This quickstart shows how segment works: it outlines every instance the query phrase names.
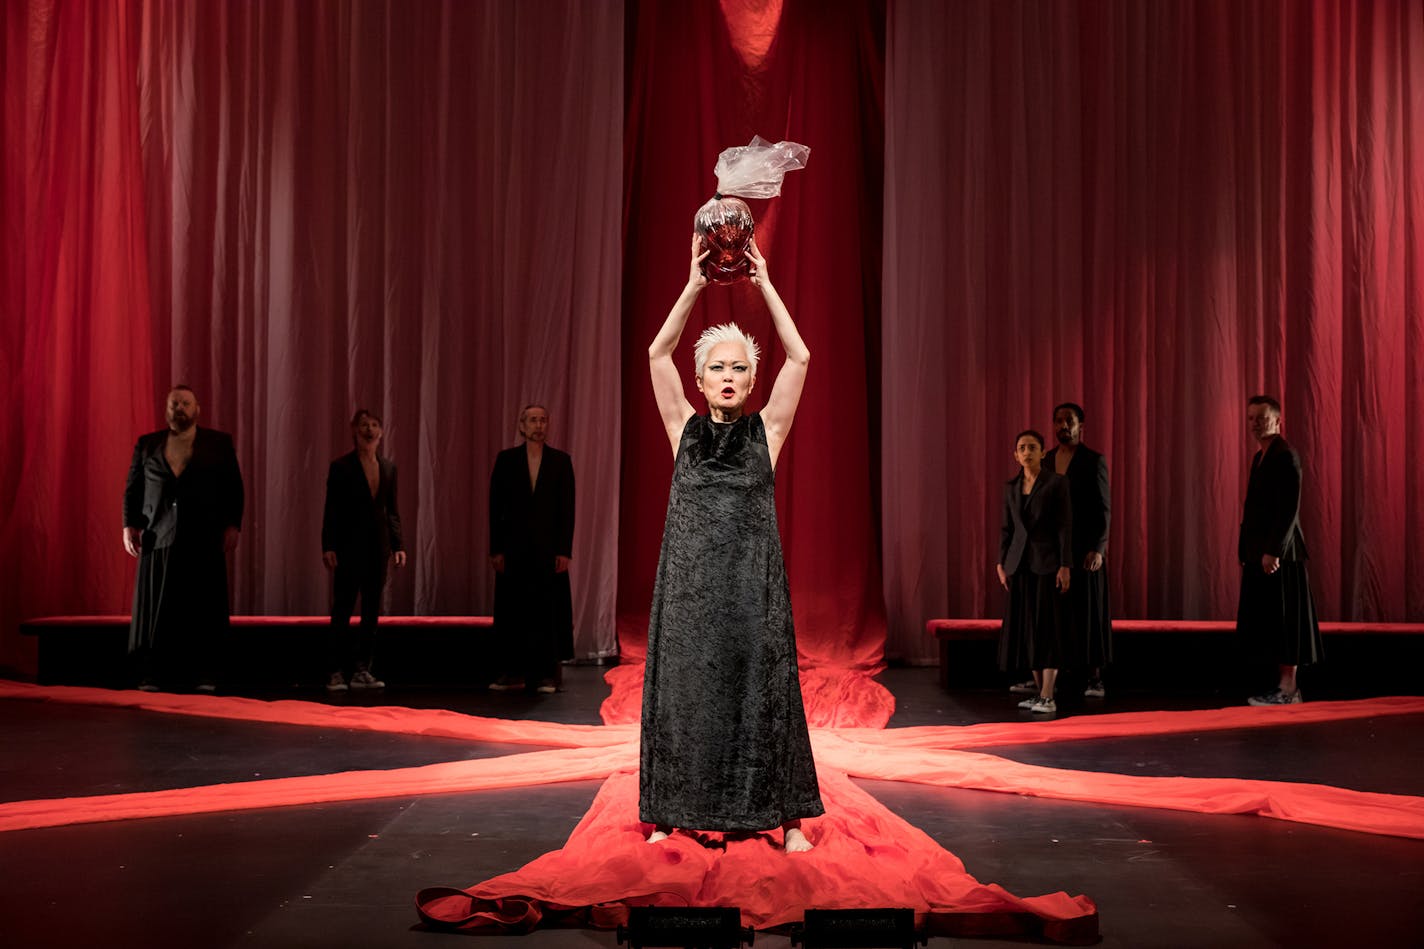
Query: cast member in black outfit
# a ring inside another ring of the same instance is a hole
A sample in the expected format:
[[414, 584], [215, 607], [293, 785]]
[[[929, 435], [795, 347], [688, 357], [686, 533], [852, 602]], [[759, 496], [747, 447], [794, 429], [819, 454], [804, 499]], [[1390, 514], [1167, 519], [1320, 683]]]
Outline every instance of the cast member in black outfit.
[[[389, 562], [401, 568], [406, 562], [397, 502], [397, 473], [395, 464], [378, 452], [383, 435], [382, 420], [366, 409], [358, 409], [350, 422], [355, 450], [332, 461], [328, 472], [322, 531], [323, 563], [333, 574], [332, 610], [326, 650], [330, 673], [326, 689], [340, 692], [349, 688], [364, 689], [385, 687], [371, 672], [382, 596]], [[350, 620], [358, 595], [361, 603], [360, 626], [354, 638], [350, 632]]]
[[1297, 681], [1297, 667], [1318, 662], [1322, 656], [1321, 639], [1307, 573], [1308, 554], [1298, 518], [1303, 469], [1299, 455], [1280, 434], [1282, 413], [1278, 400], [1262, 394], [1248, 400], [1247, 427], [1261, 447], [1253, 456], [1238, 539], [1238, 557], [1242, 564], [1242, 580], [1236, 630], [1253, 654], [1278, 666], [1279, 678], [1276, 690], [1250, 698], [1250, 705], [1296, 704], [1303, 700]]
[[193, 389], [179, 384], [167, 393], [165, 411], [168, 428], [138, 438], [127, 477], [123, 505], [125, 551], [139, 559], [128, 647], [139, 663], [142, 690], [157, 691], [160, 683], [196, 683], [199, 691], [214, 692], [218, 657], [229, 622], [226, 555], [237, 547], [244, 502], [243, 485], [231, 435], [196, 425], [201, 409]]
[[498, 453], [490, 481], [490, 563], [496, 573], [494, 619], [500, 677], [489, 687], [494, 690], [527, 689], [554, 694], [561, 686], [561, 662], [573, 657], [572, 610], [569, 572], [575, 522], [575, 480], [570, 455], [546, 444], [549, 417], [546, 407], [531, 403], [519, 413], [519, 430], [525, 443]]
[[1004, 484], [998, 578], [1008, 593], [999, 654], [1001, 670], [1031, 669], [1038, 692], [1018, 705], [1038, 715], [1057, 711], [1054, 693], [1058, 671], [1064, 659], [1063, 636], [1067, 622], [1065, 597], [1071, 586], [1072, 542], [1072, 511], [1067, 480], [1042, 466], [1044, 439], [1037, 431], [1027, 430], [1016, 436], [1014, 455], [1023, 470]]
[[1068, 603], [1068, 625], [1065, 631], [1065, 667], [1088, 674], [1084, 696], [1101, 699], [1105, 694], [1101, 672], [1111, 659], [1111, 616], [1105, 556], [1108, 542], [1111, 509], [1108, 467], [1102, 454], [1082, 444], [1085, 411], [1076, 403], [1066, 402], [1054, 407], [1054, 433], [1058, 444], [1045, 455], [1043, 466], [1068, 480], [1072, 514], [1072, 577]]
[[712, 327], [701, 335], [694, 350], [694, 385], [708, 404], [709, 415], [696, 415], [672, 358], [689, 315], [707, 282], [700, 270], [699, 242], [694, 236], [688, 281], [648, 351], [654, 394], [675, 462], [649, 625], [641, 726], [640, 819], [652, 827], [649, 843], [665, 840], [674, 829], [733, 832], [781, 829], [787, 852], [812, 849], [799, 819], [823, 814], [800, 689], [792, 612], [775, 511], [774, 468], [796, 414], [810, 355], [769, 276], [767, 265], [753, 240], [748, 255], [753, 267], [750, 277], [769, 309], [786, 358], [761, 413], [746, 414], [745, 407], [756, 380], [758, 346], [733, 323]]

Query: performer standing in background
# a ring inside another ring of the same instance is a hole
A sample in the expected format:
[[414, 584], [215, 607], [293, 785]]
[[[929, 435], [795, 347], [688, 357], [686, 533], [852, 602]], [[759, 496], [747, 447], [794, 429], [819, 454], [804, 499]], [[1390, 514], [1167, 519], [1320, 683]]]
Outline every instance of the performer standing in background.
[[194, 682], [200, 692], [215, 692], [218, 656], [230, 621], [226, 555], [237, 547], [244, 504], [243, 484], [231, 435], [196, 425], [201, 409], [194, 390], [180, 383], [169, 390], [164, 404], [168, 428], [140, 437], [135, 445], [123, 498], [123, 548], [139, 560], [130, 629], [129, 651], [138, 660], [143, 691], [158, 691], [159, 683]]
[[1014, 456], [1023, 470], [1004, 484], [1000, 548], [996, 574], [1008, 594], [998, 659], [1002, 670], [1031, 669], [1038, 692], [1018, 705], [1038, 715], [1056, 712], [1055, 691], [1057, 674], [1064, 657], [1063, 637], [1067, 621], [1065, 596], [1071, 586], [1072, 542], [1072, 511], [1067, 480], [1042, 466], [1044, 437], [1035, 430], [1027, 430], [1016, 436]]
[[769, 310], [786, 358], [762, 412], [747, 415], [745, 407], [756, 380], [758, 346], [733, 323], [706, 329], [696, 344], [694, 384], [708, 404], [709, 415], [698, 415], [686, 398], [673, 355], [689, 315], [707, 281], [700, 268], [704, 257], [694, 236], [689, 280], [649, 349], [650, 375], [656, 401], [675, 460], [649, 625], [641, 730], [640, 819], [654, 827], [648, 842], [664, 841], [675, 828], [731, 832], [782, 829], [787, 852], [811, 850], [799, 819], [823, 814], [800, 689], [793, 618], [775, 511], [774, 470], [800, 401], [810, 355], [770, 278], [765, 260], [752, 240], [748, 250], [752, 278]]
[[1108, 467], [1102, 454], [1083, 445], [1084, 410], [1077, 403], [1067, 402], [1055, 406], [1053, 424], [1057, 445], [1046, 453], [1042, 466], [1067, 479], [1072, 511], [1072, 574], [1068, 605], [1064, 663], [1067, 668], [1088, 673], [1084, 693], [1087, 698], [1103, 698], [1105, 694], [1101, 671], [1111, 660], [1111, 616], [1105, 556], [1109, 533], [1111, 506]]
[[1295, 704], [1304, 700], [1297, 682], [1298, 666], [1318, 663], [1324, 654], [1306, 567], [1308, 555], [1299, 520], [1302, 473], [1300, 456], [1281, 436], [1281, 404], [1271, 396], [1256, 395], [1247, 402], [1247, 428], [1260, 447], [1253, 456], [1238, 539], [1238, 556], [1242, 565], [1242, 578], [1236, 630], [1254, 657], [1276, 664], [1279, 674], [1277, 689], [1249, 699], [1251, 705]]
[[[332, 612], [325, 650], [330, 673], [326, 688], [330, 691], [343, 691], [349, 687], [359, 689], [382, 688], [386, 684], [371, 673], [381, 603], [389, 562], [401, 568], [406, 562], [397, 503], [397, 474], [395, 464], [378, 452], [383, 436], [382, 419], [365, 409], [358, 409], [350, 422], [355, 450], [334, 460], [329, 466], [322, 529], [323, 564], [333, 572]], [[361, 603], [360, 627], [354, 639], [349, 633], [350, 620], [358, 595]]]
[[573, 658], [572, 609], [569, 572], [575, 522], [575, 480], [570, 455], [546, 444], [549, 421], [548, 409], [536, 403], [522, 408], [518, 423], [523, 445], [499, 452], [490, 480], [490, 563], [496, 574], [494, 619], [499, 677], [489, 687], [497, 691], [524, 689], [553, 694], [561, 687], [561, 662]]

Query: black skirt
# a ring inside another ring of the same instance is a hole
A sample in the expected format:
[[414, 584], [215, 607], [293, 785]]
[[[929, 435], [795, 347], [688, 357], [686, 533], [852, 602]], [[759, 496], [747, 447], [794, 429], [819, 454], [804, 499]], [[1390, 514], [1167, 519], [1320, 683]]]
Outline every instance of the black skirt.
[[1067, 621], [1067, 596], [1058, 592], [1055, 583], [1055, 574], [1036, 574], [1023, 570], [1009, 577], [1006, 608], [999, 646], [999, 663], [1001, 671], [1016, 672], [1026, 669], [1060, 668], [1064, 658], [1063, 640]]
[[1073, 567], [1065, 611], [1067, 621], [1064, 633], [1064, 666], [1087, 671], [1104, 668], [1112, 660], [1111, 617], [1106, 565], [1095, 572], [1079, 567]]
[[1237, 620], [1237, 630], [1248, 652], [1255, 658], [1281, 665], [1307, 665], [1318, 663], [1323, 657], [1322, 643], [1305, 561], [1283, 562], [1274, 574], [1266, 574], [1258, 564], [1244, 564]]

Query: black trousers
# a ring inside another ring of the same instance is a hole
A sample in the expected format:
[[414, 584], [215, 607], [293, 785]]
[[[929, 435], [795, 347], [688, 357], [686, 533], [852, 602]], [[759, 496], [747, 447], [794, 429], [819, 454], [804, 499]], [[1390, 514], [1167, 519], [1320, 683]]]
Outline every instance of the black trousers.
[[[338, 554], [338, 562], [334, 572], [331, 620], [327, 635], [327, 660], [331, 671], [352, 672], [369, 671], [373, 658], [382, 597], [387, 575], [387, 558], [382, 555], [364, 557]], [[359, 625], [354, 635], [349, 627], [358, 597], [361, 605]]]

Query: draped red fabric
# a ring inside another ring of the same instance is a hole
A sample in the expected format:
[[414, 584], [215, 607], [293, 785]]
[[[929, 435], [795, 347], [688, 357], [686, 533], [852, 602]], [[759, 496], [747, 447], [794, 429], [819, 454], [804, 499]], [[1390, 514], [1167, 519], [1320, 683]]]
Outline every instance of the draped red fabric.
[[[625, 415], [618, 598], [619, 636], [625, 658], [641, 659], [672, 465], [647, 378], [646, 350], [686, 279], [692, 215], [717, 187], [711, 169], [720, 150], [760, 137], [798, 141], [812, 149], [807, 168], [789, 175], [780, 198], [750, 202], [771, 273], [813, 355], [806, 390], [777, 470], [778, 512], [803, 667], [874, 668], [881, 658], [885, 618], [878, 565], [875, 496], [882, 141], [883, 8], [878, 2], [789, 0], [778, 3], [628, 3], [630, 41], [626, 123], [623, 391]], [[755, 289], [744, 283], [709, 287], [692, 315], [675, 358], [692, 380], [692, 342], [704, 326], [735, 320], [764, 344], [756, 390], [767, 392], [784, 357]]]
[[[1424, 798], [1318, 785], [1233, 778], [1147, 777], [1026, 765], [974, 750], [1000, 746], [1297, 725], [1424, 712], [1424, 697], [1398, 697], [1270, 708], [1236, 707], [1200, 711], [1115, 714], [1040, 722], [886, 729], [875, 726], [812, 730], [812, 742], [823, 782], [837, 780], [837, 774], [1097, 803], [1153, 807], [1212, 814], [1248, 814], [1369, 833], [1424, 838]], [[0, 699], [44, 700], [233, 720], [553, 747], [544, 750], [406, 768], [266, 779], [130, 793], [0, 803], [0, 831], [79, 823], [424, 794], [464, 792], [601, 778], [637, 768], [637, 733], [625, 726], [591, 726], [481, 718], [440, 710], [392, 707], [340, 708], [303, 701], [266, 702], [242, 698], [170, 695], [76, 687], [46, 687], [0, 681]], [[593, 863], [579, 879], [545, 880], [539, 886], [626, 886]], [[833, 825], [843, 831], [857, 816], [832, 814]], [[620, 798], [629, 815], [637, 815], [631, 799]], [[519, 877], [523, 886], [538, 875]]]
[[27, 666], [33, 661], [33, 644], [19, 642], [16, 623], [27, 615], [86, 607], [126, 611], [133, 567], [121, 549], [118, 502], [134, 434], [154, 414], [152, 343], [141, 164], [138, 87], [133, 82], [139, 60], [141, 7], [132, 1], [97, 4], [34, 0], [3, 5], [3, 160], [0, 164], [0, 199], [4, 206], [0, 267], [0, 447], [0, 666]]
[[795, 921], [808, 907], [913, 906], [925, 931], [943, 935], [1037, 934], [1055, 941], [1079, 941], [1096, 935], [1097, 915], [1090, 898], [1061, 893], [1022, 898], [976, 880], [960, 860], [851, 783], [851, 776], [1105, 804], [1151, 807], [1209, 814], [1247, 814], [1360, 832], [1424, 839], [1424, 798], [1302, 783], [1231, 778], [1150, 777], [1028, 765], [967, 748], [1237, 728], [1263, 728], [1424, 712], [1424, 699], [1403, 697], [1270, 708], [1239, 707], [1174, 713], [1141, 713], [963, 727], [815, 729], [813, 738], [826, 814], [802, 825], [817, 847], [811, 854], [788, 859], [771, 833], [744, 836], [679, 832], [665, 846], [649, 847], [637, 815], [636, 732], [620, 727], [494, 720], [435, 710], [333, 707], [309, 702], [166, 695], [0, 682], [0, 698], [57, 701], [259, 722], [555, 746], [545, 750], [387, 770], [284, 777], [127, 793], [0, 803], [0, 832], [70, 824], [427, 794], [445, 794], [607, 778], [589, 811], [564, 846], [516, 870], [469, 887], [429, 886], [416, 897], [419, 915], [431, 927], [477, 931], [526, 932], [538, 926], [614, 927], [633, 905], [740, 905], [748, 924], [764, 929]]
[[14, 620], [48, 613], [127, 612], [132, 567], [119, 542], [119, 496], [135, 436], [161, 425], [161, 396], [172, 381], [196, 387], [206, 423], [234, 434], [248, 493], [243, 535], [233, 562], [232, 604], [239, 613], [323, 613], [329, 602], [318, 542], [326, 462], [351, 448], [348, 420], [359, 405], [385, 417], [384, 451], [399, 465], [401, 514], [411, 565], [391, 578], [387, 610], [400, 613], [490, 614], [494, 577], [486, 562], [488, 476], [497, 450], [516, 443], [516, 414], [534, 400], [551, 410], [550, 444], [572, 452], [578, 488], [573, 577], [578, 654], [613, 654], [617, 550], [619, 314], [623, 9], [617, 0], [469, 4], [457, 0], [293, 3], [88, 2], [27, 0], [4, 4], [5, 281], [0, 336], [4, 392], [0, 575], [0, 664], [26, 666]]
[[1085, 443], [1105, 452], [1112, 474], [1113, 520], [1107, 561], [1115, 614], [1135, 618], [1232, 618], [1239, 580], [1235, 536], [1252, 445], [1243, 426], [1245, 399], [1272, 392], [1285, 404], [1284, 434], [1302, 453], [1306, 472], [1301, 510], [1316, 603], [1324, 619], [1405, 621], [1424, 617], [1424, 556], [1412, 540], [1424, 530], [1424, 492], [1410, 448], [1424, 431], [1424, 223], [1424, 3], [1329, 0], [1307, 3], [1194, 0], [1039, 3], [1017, 0], [893, 4], [888, 24], [883, 422], [884, 563], [891, 655], [929, 658], [934, 647], [919, 631], [927, 616], [999, 616], [1001, 594], [994, 576], [1000, 482], [1013, 475], [1012, 440], [1026, 426], [1048, 432], [1054, 404], [1069, 399], [1086, 407]]
[[440, 929], [523, 933], [542, 925], [610, 928], [627, 923], [628, 906], [738, 906], [744, 925], [765, 929], [801, 921], [807, 908], [907, 907], [916, 910], [917, 922], [929, 936], [1039, 935], [1057, 942], [1091, 941], [1098, 933], [1097, 910], [1091, 899], [1062, 892], [1026, 898], [1017, 897], [995, 884], [982, 884], [969, 875], [961, 861], [840, 774], [823, 771], [819, 779], [828, 814], [803, 825], [817, 847], [811, 853], [790, 857], [766, 833], [745, 838], [677, 833], [665, 845], [648, 846], [645, 827], [636, 821], [637, 775], [631, 772], [610, 777], [565, 846], [514, 871], [465, 890], [446, 887], [427, 888], [416, 899], [422, 920]]

